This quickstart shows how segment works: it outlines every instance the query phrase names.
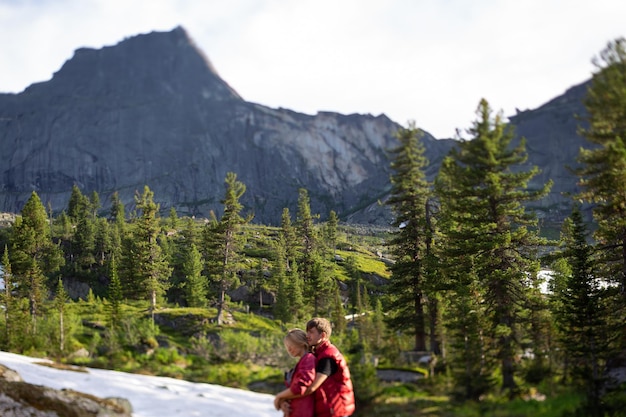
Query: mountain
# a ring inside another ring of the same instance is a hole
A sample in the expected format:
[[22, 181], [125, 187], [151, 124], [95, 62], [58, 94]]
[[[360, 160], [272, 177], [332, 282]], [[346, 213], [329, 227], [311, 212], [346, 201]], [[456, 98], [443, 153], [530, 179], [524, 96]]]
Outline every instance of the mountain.
[[[254, 212], [256, 221], [270, 223], [279, 221], [283, 206], [295, 207], [300, 187], [308, 188], [313, 210], [325, 215], [332, 209], [345, 216], [377, 201], [387, 191], [389, 174], [386, 149], [394, 145], [394, 133], [399, 126], [384, 116], [320, 113], [310, 116], [283, 109], [273, 109], [245, 101], [219, 77], [214, 68], [181, 27], [172, 31], [135, 36], [113, 46], [100, 49], [79, 49], [49, 81], [29, 86], [22, 94], [0, 94], [0, 128], [2, 187], [0, 191], [0, 211], [19, 211], [33, 189], [57, 211], [65, 208], [72, 185], [77, 184], [86, 195], [96, 189], [104, 202], [116, 190], [127, 205], [132, 205], [135, 191], [149, 185], [163, 209], [174, 206], [181, 214], [208, 215], [210, 210], [219, 210], [224, 192], [224, 179], [228, 171], [235, 171], [248, 188], [242, 202]], [[429, 146], [438, 149], [444, 145], [428, 135]]]
[[[394, 137], [399, 125], [383, 115], [340, 114], [327, 112], [307, 115], [280, 108], [276, 109], [245, 101], [217, 73], [210, 61], [196, 46], [182, 27], [168, 32], [154, 32], [128, 38], [116, 45], [99, 49], [80, 48], [49, 81], [35, 84], [18, 94], [0, 94], [0, 171], [2, 178], [0, 189], [0, 211], [19, 212], [33, 190], [57, 212], [66, 208], [72, 186], [76, 183], [85, 195], [97, 190], [106, 208], [113, 192], [118, 191], [127, 208], [133, 208], [135, 192], [148, 185], [164, 211], [174, 206], [180, 215], [207, 216], [211, 211], [220, 212], [226, 173], [232, 170], [248, 188], [241, 201], [257, 222], [276, 225], [285, 206], [295, 211], [299, 187], [309, 190], [312, 211], [325, 217], [333, 209], [342, 219], [351, 222], [385, 224], [390, 218], [388, 210], [377, 203], [385, 198], [390, 188], [388, 150], [396, 145]], [[579, 139], [571, 112], [578, 109], [582, 87], [576, 87], [560, 98], [555, 99], [538, 109], [519, 113], [511, 119], [519, 134], [528, 137], [529, 163], [539, 165], [543, 172], [540, 181], [552, 176], [556, 183], [552, 195], [538, 206], [546, 212], [561, 207], [566, 199], [558, 193], [571, 187], [572, 179], [562, 168], [578, 150]], [[431, 165], [426, 173], [433, 178], [441, 161], [456, 141], [438, 140], [426, 132], [423, 139]]]

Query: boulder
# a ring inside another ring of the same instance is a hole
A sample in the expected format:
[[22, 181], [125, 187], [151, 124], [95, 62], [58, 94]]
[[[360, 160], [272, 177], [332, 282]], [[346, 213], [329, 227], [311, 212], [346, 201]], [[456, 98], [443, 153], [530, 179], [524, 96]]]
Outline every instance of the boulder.
[[58, 390], [38, 385], [29, 384], [23, 381], [15, 371], [0, 365], [0, 416], [7, 417], [132, 417], [132, 406], [128, 400], [119, 398], [102, 398], [72, 390]]

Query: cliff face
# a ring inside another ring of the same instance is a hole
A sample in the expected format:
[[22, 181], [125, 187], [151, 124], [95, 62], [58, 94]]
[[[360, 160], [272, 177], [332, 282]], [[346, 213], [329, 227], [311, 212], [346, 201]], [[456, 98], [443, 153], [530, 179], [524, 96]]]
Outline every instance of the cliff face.
[[[173, 205], [182, 214], [206, 215], [212, 210], [219, 210], [224, 190], [223, 181], [228, 171], [235, 171], [248, 188], [242, 202], [255, 213], [256, 220], [270, 223], [279, 221], [283, 206], [295, 207], [299, 187], [308, 188], [313, 210], [325, 214], [332, 209], [346, 215], [376, 201], [388, 187], [388, 164], [386, 150], [393, 145], [393, 135], [399, 126], [384, 116], [325, 114], [309, 116], [282, 109], [272, 109], [245, 101], [217, 75], [211, 64], [195, 46], [181, 27], [170, 32], [141, 35], [125, 40], [117, 45], [96, 50], [81, 49], [47, 82], [32, 85], [21, 94], [0, 94], [0, 128], [2, 187], [0, 191], [0, 211], [19, 211], [33, 189], [57, 211], [65, 208], [72, 185], [77, 184], [85, 194], [97, 190], [105, 203], [112, 192], [118, 191], [126, 204], [132, 204], [135, 191], [148, 184], [164, 210]], [[360, 217], [361, 222], [372, 220], [366, 215]]]
[[540, 201], [532, 204], [533, 207], [541, 208], [546, 215], [558, 220], [570, 214], [572, 201], [571, 196], [581, 191], [577, 185], [578, 179], [571, 169], [577, 168], [577, 158], [581, 148], [590, 148], [591, 144], [576, 133], [580, 127], [586, 126], [584, 120], [586, 113], [583, 103], [590, 82], [586, 82], [568, 89], [563, 95], [551, 100], [537, 109], [523, 112], [509, 118], [510, 122], [515, 128], [516, 136], [526, 138], [526, 148], [528, 155], [527, 166], [538, 166], [541, 171], [528, 186], [532, 188], [539, 188], [551, 179], [553, 184], [550, 194]]
[[[175, 207], [180, 214], [207, 216], [211, 210], [220, 211], [226, 173], [233, 170], [247, 187], [242, 202], [248, 211], [253, 211], [257, 222], [276, 224], [284, 207], [295, 210], [299, 187], [309, 190], [312, 211], [324, 217], [332, 209], [347, 221], [382, 223], [389, 222], [389, 211], [376, 204], [388, 193], [390, 172], [387, 150], [395, 146], [394, 135], [399, 126], [385, 116], [322, 113], [312, 116], [281, 109], [273, 109], [245, 101], [224, 81], [181, 27], [168, 32], [155, 32], [126, 39], [117, 45], [100, 49], [79, 49], [49, 81], [32, 85], [20, 94], [0, 94], [0, 174], [0, 211], [19, 212], [34, 189], [56, 212], [66, 208], [72, 185], [77, 184], [85, 195], [97, 190], [105, 207], [116, 190], [128, 208], [132, 207], [135, 192], [148, 184], [163, 209]], [[582, 141], [576, 134], [575, 114], [582, 108], [580, 101], [585, 89], [581, 85], [536, 110], [522, 112], [512, 118], [518, 134], [527, 138], [530, 165], [538, 165], [543, 171], [534, 184], [540, 184], [551, 178], [556, 182], [551, 196], [539, 204], [542, 208], [561, 207], [567, 199], [560, 194], [573, 186], [575, 180], [564, 167], [572, 164]], [[437, 140], [427, 134], [423, 139], [431, 165], [426, 173], [432, 179], [454, 140]]]

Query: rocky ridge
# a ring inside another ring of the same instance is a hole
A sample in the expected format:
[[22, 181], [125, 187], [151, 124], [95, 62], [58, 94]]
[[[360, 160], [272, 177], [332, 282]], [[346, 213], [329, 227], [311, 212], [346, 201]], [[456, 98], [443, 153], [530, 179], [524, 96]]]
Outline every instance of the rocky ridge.
[[[295, 211], [299, 187], [309, 190], [312, 211], [325, 217], [330, 210], [335, 210], [342, 220], [355, 223], [389, 224], [389, 210], [379, 204], [390, 192], [388, 150], [396, 145], [394, 134], [400, 126], [384, 115], [339, 114], [324, 111], [312, 116], [280, 108], [275, 109], [246, 101], [222, 79], [204, 53], [198, 49], [185, 30], [180, 27], [168, 32], [154, 32], [128, 38], [116, 45], [98, 49], [80, 48], [48, 82], [33, 84], [20, 94], [0, 94], [0, 174], [0, 212], [19, 212], [34, 189], [55, 212], [65, 209], [74, 183], [86, 194], [97, 190], [106, 209], [111, 195], [116, 190], [129, 210], [133, 208], [134, 194], [148, 184], [165, 213], [172, 206], [182, 215], [207, 216], [211, 211], [220, 212], [226, 173], [233, 170], [248, 188], [241, 201], [258, 223], [277, 224], [284, 206]], [[566, 194], [576, 189], [576, 180], [565, 166], [575, 164], [575, 156], [583, 142], [576, 131], [586, 85], [582, 84], [537, 109], [518, 113], [510, 119], [518, 134], [527, 138], [528, 165], [538, 165], [542, 172], [530, 185], [538, 187], [550, 178], [556, 183], [550, 196], [534, 205], [545, 216], [561, 217], [570, 205]], [[430, 163], [427, 173], [432, 180], [440, 163], [455, 142], [449, 139], [437, 140], [426, 132], [423, 140]]]

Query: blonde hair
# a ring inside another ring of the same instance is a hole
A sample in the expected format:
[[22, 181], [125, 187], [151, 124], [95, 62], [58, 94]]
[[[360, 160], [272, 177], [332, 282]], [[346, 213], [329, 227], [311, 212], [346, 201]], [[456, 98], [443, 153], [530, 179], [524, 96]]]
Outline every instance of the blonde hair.
[[298, 328], [289, 330], [284, 338], [285, 343], [288, 341], [292, 343], [297, 346], [302, 346], [305, 350], [309, 349], [306, 332]]
[[308, 321], [306, 328], [308, 330], [312, 328], [316, 328], [319, 333], [325, 332], [327, 338], [330, 338], [332, 332], [332, 328], [331, 324], [328, 320], [324, 318], [317, 317]]

